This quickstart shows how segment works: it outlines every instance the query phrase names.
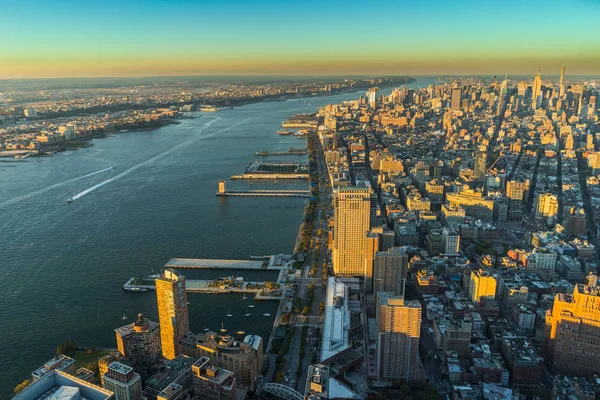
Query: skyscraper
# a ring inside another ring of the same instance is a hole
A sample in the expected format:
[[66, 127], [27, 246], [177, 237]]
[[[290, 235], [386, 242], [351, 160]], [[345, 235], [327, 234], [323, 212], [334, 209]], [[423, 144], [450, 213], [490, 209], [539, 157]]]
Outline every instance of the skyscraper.
[[161, 338], [162, 350], [163, 356], [168, 359], [174, 359], [179, 353], [178, 339], [189, 332], [189, 325], [185, 284], [185, 277], [172, 269], [166, 268], [164, 272], [160, 277], [156, 278], [156, 289]]
[[365, 245], [365, 284], [367, 289], [370, 290], [372, 287], [373, 271], [373, 267], [376, 254], [379, 250], [380, 238], [378, 233], [372, 231], [366, 232]]
[[497, 114], [499, 117], [502, 113], [505, 104], [508, 91], [508, 86], [507, 75], [505, 75], [505, 79], [503, 81], [501, 85], [497, 110]]
[[451, 94], [451, 109], [455, 110], [459, 110], [461, 107], [462, 90], [459, 88], [453, 88]]
[[535, 104], [538, 100], [542, 93], [542, 82], [540, 69], [538, 67], [538, 72], [536, 76], [533, 81], [532, 92], [532, 103]]
[[566, 67], [564, 65], [561, 69], [560, 79], [559, 86], [559, 93], [560, 97], [564, 96], [565, 92], [564, 78], [565, 74]]
[[367, 97], [369, 105], [372, 109], [376, 109], [377, 103], [376, 105], [377, 100], [378, 88], [376, 87], [374, 88], [370, 88], [367, 92]]
[[366, 235], [370, 227], [370, 218], [371, 196], [368, 188], [346, 187], [340, 187], [334, 194], [334, 232], [332, 258], [335, 275], [356, 275], [365, 276], [365, 267]]
[[401, 296], [394, 296], [390, 293], [383, 292], [378, 295], [377, 322], [377, 360], [378, 376], [380, 380], [390, 380], [403, 379], [409, 381], [421, 380], [424, 376], [418, 353], [421, 323], [421, 306], [417, 300], [407, 301]]
[[387, 252], [382, 251], [378, 251], [375, 256], [373, 280], [373, 293], [384, 292], [390, 292], [397, 296], [404, 296], [405, 292], [405, 285], [408, 267], [408, 256], [404, 247], [390, 248]]
[[138, 319], [134, 322], [119, 328], [115, 329], [117, 345], [118, 350], [123, 356], [127, 358], [127, 363], [143, 376], [151, 374], [152, 366], [157, 363], [161, 356], [161, 342], [159, 324], [144, 318], [142, 314], [138, 314]]
[[529, 186], [529, 180], [525, 180], [525, 182], [515, 181], [508, 181], [506, 185], [506, 193], [509, 200], [508, 209], [508, 219], [514, 220], [518, 220], [522, 218], [523, 214], [523, 200], [525, 197], [525, 193]]
[[132, 367], [116, 362], [112, 362], [108, 367], [107, 371], [103, 378], [104, 388], [113, 392], [115, 396], [115, 400], [142, 400], [142, 392], [141, 379], [139, 375], [133, 371]]
[[576, 376], [580, 375], [590, 377], [600, 371], [600, 289], [598, 285], [598, 279], [597, 275], [589, 274], [588, 285], [576, 284], [573, 294], [560, 293], [556, 295], [552, 310], [546, 311], [546, 340], [545, 347], [547, 356], [551, 362], [554, 373]]
[[474, 154], [474, 176], [477, 183], [484, 183], [487, 170], [486, 166], [487, 164], [487, 148], [484, 146], [478, 146]]

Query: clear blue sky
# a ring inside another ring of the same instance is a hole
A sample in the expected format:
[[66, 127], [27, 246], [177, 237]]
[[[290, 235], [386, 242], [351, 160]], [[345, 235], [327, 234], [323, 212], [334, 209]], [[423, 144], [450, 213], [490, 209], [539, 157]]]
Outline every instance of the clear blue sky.
[[91, 76], [270, 73], [310, 74], [445, 73], [534, 73], [539, 63], [545, 72], [556, 74], [561, 65], [566, 65], [570, 73], [600, 74], [600, 0], [412, 1], [350, 1], [226, 0], [200, 1], [134, 0], [76, 1], [2, 0], [0, 7], [0, 36], [2, 40], [2, 56], [0, 60], [0, 77]]

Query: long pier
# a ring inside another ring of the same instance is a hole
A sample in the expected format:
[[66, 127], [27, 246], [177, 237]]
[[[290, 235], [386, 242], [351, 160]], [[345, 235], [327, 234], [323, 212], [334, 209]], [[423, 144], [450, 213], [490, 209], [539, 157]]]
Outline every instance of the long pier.
[[216, 192], [216, 196], [251, 196], [274, 197], [302, 197], [307, 198], [310, 196], [310, 192], [306, 190], [228, 190], [224, 192]]
[[308, 154], [307, 153], [304, 149], [304, 151], [291, 151], [271, 152], [266, 151], [260, 152], [256, 152], [255, 155], [258, 156], [262, 156], [283, 155], [295, 155], [299, 156]]
[[301, 174], [269, 173], [265, 173], [253, 174], [246, 173], [239, 175], [232, 175], [229, 179], [262, 179], [266, 180], [281, 179], [309, 179], [309, 174]]

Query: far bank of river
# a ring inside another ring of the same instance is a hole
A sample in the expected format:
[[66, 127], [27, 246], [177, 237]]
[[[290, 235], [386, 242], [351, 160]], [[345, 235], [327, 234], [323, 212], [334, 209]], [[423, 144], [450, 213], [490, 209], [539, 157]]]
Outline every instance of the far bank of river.
[[[283, 151], [302, 143], [299, 139], [274, 134], [284, 119], [296, 113], [315, 112], [317, 107], [356, 98], [356, 93], [337, 96], [256, 103], [149, 131], [141, 130], [93, 140], [95, 146], [19, 163], [17, 168], [0, 168], [0, 279], [3, 283], [3, 294], [0, 298], [0, 336], [0, 354], [12, 362], [0, 363], [0, 398], [9, 398], [15, 385], [53, 356], [57, 345], [68, 339], [80, 345], [101, 348], [115, 347], [114, 329], [123, 325], [123, 313], [131, 322], [138, 312], [153, 320], [157, 320], [155, 293], [127, 293], [121, 286], [132, 276], [145, 276], [158, 272], [171, 257], [247, 259], [252, 255], [291, 253], [303, 217], [305, 200], [297, 198], [216, 197], [217, 181], [241, 172], [260, 150]], [[264, 313], [276, 314], [277, 302], [257, 302], [251, 320], [242, 316], [249, 302], [240, 295], [189, 294], [190, 329], [198, 331], [224, 323], [227, 329], [243, 330], [263, 336], [267, 342], [274, 318], [262, 317]], [[273, 188], [267, 183], [235, 181], [232, 188]], [[305, 188], [306, 182], [279, 182], [277, 188]], [[93, 187], [98, 187], [69, 205], [66, 200]], [[263, 159], [304, 159], [298, 156], [270, 156]], [[406, 86], [428, 85], [431, 81], [420, 81]], [[113, 170], [87, 175], [115, 166]], [[231, 308], [235, 317], [225, 317]]]

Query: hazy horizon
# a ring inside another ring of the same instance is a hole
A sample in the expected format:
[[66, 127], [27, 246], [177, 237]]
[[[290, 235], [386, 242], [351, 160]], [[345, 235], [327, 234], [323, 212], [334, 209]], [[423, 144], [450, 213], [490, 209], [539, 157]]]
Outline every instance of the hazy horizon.
[[[552, 71], [554, 75], [566, 64], [568, 75], [600, 75], [600, 30], [595, 17], [600, 14], [600, 2], [590, 0], [552, 1], [533, 0], [528, 2], [513, 0], [483, 4], [472, 0], [464, 0], [459, 3], [434, 0], [423, 4], [410, 1], [383, 1], [367, 6], [363, 3], [334, 0], [325, 3], [313, 1], [276, 2], [271, 0], [206, 2], [188, 0], [170, 4], [160, 0], [119, 2], [115, 0], [81, 3], [65, 0], [49, 3], [39, 0], [9, 1], [0, 15], [0, 34], [7, 38], [0, 61], [0, 79], [51, 78], [188, 76], [193, 75], [305, 75], [320, 76], [343, 75], [490, 75], [496, 73], [531, 75], [541, 66], [542, 74]], [[577, 31], [565, 36], [564, 27], [577, 20]]]

